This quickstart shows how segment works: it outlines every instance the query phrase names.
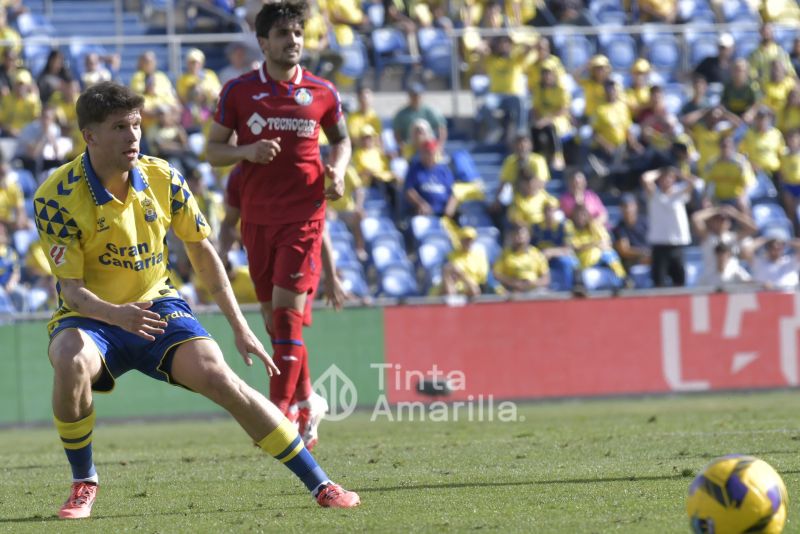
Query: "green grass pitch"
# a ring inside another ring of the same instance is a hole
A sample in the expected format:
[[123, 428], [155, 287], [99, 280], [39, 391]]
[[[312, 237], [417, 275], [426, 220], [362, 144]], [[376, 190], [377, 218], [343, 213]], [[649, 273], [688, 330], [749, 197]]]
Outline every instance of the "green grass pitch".
[[[770, 462], [783, 476], [791, 498], [800, 499], [800, 393], [785, 392], [520, 404], [521, 422], [370, 422], [370, 412], [359, 412], [342, 422], [324, 424], [316, 457], [334, 479], [362, 494], [362, 507], [348, 511], [319, 509], [289, 472], [255, 448], [230, 419], [97, 425], [95, 433], [95, 458], [102, 479], [92, 519], [66, 523], [55, 519], [55, 512], [67, 495], [69, 470], [53, 429], [7, 429], [0, 432], [0, 531], [15, 532], [400, 532], [681, 533], [689, 532], [684, 510], [686, 490], [693, 476], [713, 457], [733, 452], [754, 454]], [[790, 500], [788, 532], [800, 532], [798, 509]]]

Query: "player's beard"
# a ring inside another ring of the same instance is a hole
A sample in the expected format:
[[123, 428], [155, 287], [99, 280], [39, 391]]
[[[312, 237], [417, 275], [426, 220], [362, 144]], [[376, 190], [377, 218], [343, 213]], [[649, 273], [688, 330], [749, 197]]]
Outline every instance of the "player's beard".
[[270, 59], [273, 64], [285, 70], [290, 70], [299, 64], [302, 57], [303, 48], [299, 46], [296, 56], [292, 57], [287, 49], [283, 49], [277, 54], [270, 54]]

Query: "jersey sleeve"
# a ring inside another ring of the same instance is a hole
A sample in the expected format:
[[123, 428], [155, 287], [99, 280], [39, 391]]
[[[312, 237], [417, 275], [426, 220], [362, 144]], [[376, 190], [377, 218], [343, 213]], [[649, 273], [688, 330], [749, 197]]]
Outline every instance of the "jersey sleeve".
[[80, 240], [81, 234], [80, 228], [69, 210], [53, 198], [42, 196], [34, 199], [35, 221], [42, 245], [53, 275], [60, 279], [83, 279], [84, 273], [84, 254]]
[[236, 103], [236, 99], [232, 92], [237, 83], [237, 79], [227, 82], [220, 93], [220, 97], [218, 101], [214, 116], [214, 121], [228, 128], [235, 130], [238, 122], [238, 117]]
[[327, 87], [330, 89], [331, 96], [326, 109], [320, 121], [320, 126], [323, 128], [328, 128], [336, 125], [343, 116], [341, 101], [339, 94], [335, 87], [332, 84]]
[[211, 230], [206, 218], [201, 211], [184, 178], [177, 170], [171, 168], [171, 200], [172, 228], [178, 238], [185, 242], [198, 242], [210, 236]]

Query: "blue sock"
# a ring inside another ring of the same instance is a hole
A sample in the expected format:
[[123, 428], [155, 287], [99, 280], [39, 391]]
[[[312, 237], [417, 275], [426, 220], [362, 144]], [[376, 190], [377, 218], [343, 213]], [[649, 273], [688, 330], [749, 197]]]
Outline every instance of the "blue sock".
[[294, 426], [288, 419], [284, 419], [275, 430], [258, 442], [258, 446], [283, 463], [298, 477], [315, 497], [319, 487], [330, 480], [327, 475], [317, 463], [313, 457], [305, 448], [301, 438]]
[[65, 450], [66, 455], [71, 466], [74, 481], [92, 479], [96, 482], [97, 472], [93, 461], [92, 448], [92, 437], [95, 418], [95, 414], [93, 410], [87, 417], [75, 422], [64, 422], [54, 417], [55, 424]]

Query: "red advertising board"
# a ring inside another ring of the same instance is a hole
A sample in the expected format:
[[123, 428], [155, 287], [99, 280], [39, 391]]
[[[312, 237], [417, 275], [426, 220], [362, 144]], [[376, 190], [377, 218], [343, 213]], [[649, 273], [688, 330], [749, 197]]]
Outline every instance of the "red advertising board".
[[424, 400], [415, 389], [420, 376], [448, 375], [456, 390], [449, 398], [457, 401], [488, 394], [500, 399], [603, 395], [795, 386], [799, 382], [797, 347], [800, 328], [800, 295], [769, 293], [721, 294], [661, 296], [473, 304], [461, 307], [435, 306], [395, 307], [385, 309], [386, 368], [383, 373], [389, 402]]

